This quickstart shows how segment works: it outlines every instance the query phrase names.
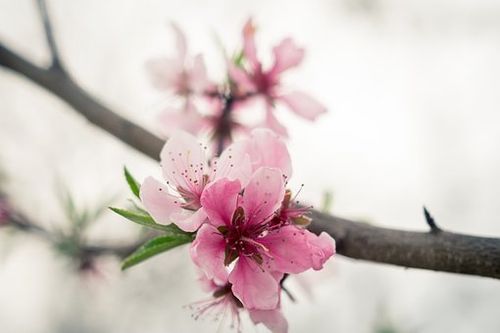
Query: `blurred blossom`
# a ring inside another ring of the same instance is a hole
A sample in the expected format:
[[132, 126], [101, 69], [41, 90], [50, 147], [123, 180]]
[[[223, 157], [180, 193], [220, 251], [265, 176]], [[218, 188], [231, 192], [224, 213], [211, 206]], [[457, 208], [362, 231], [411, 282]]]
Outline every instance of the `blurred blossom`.
[[245, 66], [239, 66], [235, 64], [230, 64], [229, 68], [231, 78], [237, 86], [237, 91], [239, 95], [249, 96], [251, 98], [258, 98], [263, 100], [266, 110], [266, 114], [264, 125], [272, 129], [277, 133], [284, 136], [288, 133], [286, 129], [278, 120], [274, 115], [274, 110], [277, 102], [285, 105], [292, 111], [299, 116], [308, 120], [314, 120], [321, 114], [326, 112], [326, 107], [304, 92], [298, 91], [288, 91], [281, 85], [281, 77], [283, 73], [292, 68], [296, 67], [302, 62], [305, 52], [303, 48], [299, 48], [291, 38], [285, 38], [278, 45], [273, 48], [274, 62], [270, 68], [264, 69], [262, 63], [258, 58], [254, 35], [255, 35], [255, 26], [250, 18], [243, 28], [243, 50]]
[[[194, 57], [188, 55], [186, 36], [174, 23], [172, 28], [176, 36], [176, 44], [177, 54], [171, 57], [151, 60], [147, 65], [154, 84], [157, 88], [178, 97], [183, 101], [181, 107], [170, 106], [161, 113], [158, 118], [163, 134], [169, 137], [174, 129], [181, 129], [193, 134], [204, 132], [210, 133], [213, 140], [217, 142], [219, 153], [231, 143], [235, 132], [248, 134], [250, 128], [257, 126], [269, 128], [283, 136], [287, 136], [288, 132], [284, 125], [275, 117], [274, 112], [277, 103], [283, 104], [300, 117], [312, 121], [326, 111], [325, 107], [304, 92], [288, 90], [281, 82], [282, 76], [286, 71], [297, 66], [302, 62], [305, 50], [296, 46], [291, 38], [286, 38], [273, 48], [274, 62], [270, 68], [264, 69], [258, 57], [254, 38], [255, 28], [251, 20], [248, 20], [243, 29], [243, 50], [232, 59], [227, 59], [228, 80], [215, 84], [208, 77], [205, 65], [201, 54]], [[257, 105], [262, 108], [263, 119], [258, 120], [257, 124], [245, 124], [238, 120], [245, 111], [251, 112], [249, 106]]]

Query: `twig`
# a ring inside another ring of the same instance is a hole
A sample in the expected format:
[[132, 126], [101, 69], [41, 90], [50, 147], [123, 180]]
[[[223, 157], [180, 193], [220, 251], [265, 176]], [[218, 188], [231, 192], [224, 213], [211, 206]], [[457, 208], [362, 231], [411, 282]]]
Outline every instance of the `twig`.
[[38, 8], [43, 24], [45, 34], [47, 42], [51, 55], [51, 63], [50, 68], [54, 70], [65, 71], [64, 70], [59, 54], [58, 48], [54, 38], [52, 26], [47, 9], [45, 0], [36, 0], [37, 2]]
[[431, 215], [425, 206], [423, 207], [424, 215], [425, 219], [431, 230], [431, 233], [437, 233], [442, 231], [435, 222], [434, 218]]
[[[435, 234], [397, 230], [372, 226], [313, 211], [314, 222], [309, 229], [316, 233], [327, 232], [336, 239], [338, 253], [352, 258], [409, 267], [490, 277], [500, 279], [500, 239], [457, 234], [443, 231]], [[119, 115], [103, 105], [74, 82], [66, 73], [38, 67], [4, 46], [0, 44], [0, 65], [23, 75], [68, 103], [74, 110], [82, 115], [95, 125], [137, 150], [158, 161], [163, 141], [149, 132]]]
[[[92, 258], [107, 255], [114, 255], [123, 258], [130, 254], [139, 246], [144, 242], [134, 242], [134, 243], [123, 245], [86, 244], [77, 244], [78, 248], [78, 255], [82, 258]], [[9, 216], [7, 225], [20, 230], [26, 231], [37, 236], [46, 241], [53, 244], [60, 241], [55, 234], [31, 221], [26, 216], [16, 211]]]

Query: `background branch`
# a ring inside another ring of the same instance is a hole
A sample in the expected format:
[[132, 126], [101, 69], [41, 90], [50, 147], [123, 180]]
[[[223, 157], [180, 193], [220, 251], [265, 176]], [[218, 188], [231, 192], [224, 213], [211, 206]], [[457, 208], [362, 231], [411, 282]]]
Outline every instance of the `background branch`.
[[[86, 259], [106, 255], [114, 255], [123, 258], [132, 253], [136, 248], [142, 244], [144, 240], [141, 241], [123, 245], [92, 244], [76, 244], [78, 247], [78, 255], [82, 258]], [[54, 233], [42, 227], [28, 219], [26, 216], [18, 212], [12, 212], [8, 219], [8, 226], [11, 226], [17, 229], [29, 232], [52, 244], [56, 244], [64, 239], [59, 239]]]
[[[443, 231], [437, 232], [413, 232], [377, 227], [313, 211], [312, 216], [314, 220], [309, 229], [316, 233], [326, 232], [336, 239], [338, 253], [351, 258], [408, 267], [475, 275], [500, 279], [500, 239], [465, 235]], [[160, 138], [121, 116], [104, 105], [84, 90], [63, 71], [56, 70], [52, 67], [47, 69], [38, 67], [4, 46], [0, 43], [0, 65], [23, 75], [68, 103], [73, 109], [92, 123], [135, 149], [158, 161], [160, 151], [164, 143]], [[95, 252], [104, 251], [97, 248]]]

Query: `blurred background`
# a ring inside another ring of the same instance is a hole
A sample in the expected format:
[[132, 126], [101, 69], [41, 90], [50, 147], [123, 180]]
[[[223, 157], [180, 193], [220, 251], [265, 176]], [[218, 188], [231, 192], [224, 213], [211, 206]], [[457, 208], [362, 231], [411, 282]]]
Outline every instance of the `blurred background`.
[[[82, 86], [121, 114], [156, 132], [156, 117], [166, 103], [164, 95], [152, 88], [144, 66], [148, 59], [174, 53], [174, 38], [167, 24], [174, 20], [185, 30], [192, 53], [203, 52], [211, 77], [222, 78], [224, 62], [214, 40], [220, 39], [229, 51], [239, 47], [241, 27], [250, 15], [256, 19], [258, 50], [265, 57], [282, 37], [290, 36], [307, 49], [306, 62], [287, 76], [287, 84], [310, 92], [330, 109], [315, 123], [304, 122], [287, 112], [277, 112], [292, 134], [289, 144], [294, 164], [293, 188], [305, 183], [300, 199], [319, 206], [325, 191], [333, 194], [331, 213], [379, 225], [412, 230], [426, 230], [421, 207], [426, 204], [442, 228], [475, 235], [500, 236], [500, 1], [488, 0], [430, 0], [206, 1], [96, 1], [47, 1], [61, 56], [72, 75]], [[0, 332], [163, 332], [224, 332], [226, 326], [209, 319], [194, 321], [185, 305], [207, 298], [195, 281], [196, 275], [185, 248], [176, 249], [122, 273], [116, 258], [103, 256], [90, 271], [76, 268], [64, 251], [33, 236], [0, 229]], [[88, 123], [56, 97], [17, 74], [0, 67], [0, 167], [4, 175], [1, 187], [16, 208], [46, 229], [68, 232], [72, 222], [60, 194], [62, 187], [78, 209], [94, 210], [109, 203], [124, 206], [130, 196], [122, 177], [122, 166], [127, 165], [140, 181], [149, 174], [160, 175], [158, 165]], [[500, 284], [494, 280], [360, 262], [337, 256], [324, 270], [286, 281], [298, 301], [294, 303], [283, 297], [283, 307], [290, 324], [290, 332], [500, 332]], [[0, 1], [0, 39], [8, 46], [42, 66], [50, 60], [38, 11], [32, 0]], [[137, 238], [138, 227], [106, 211], [86, 229], [85, 237], [101, 244], [126, 244]], [[266, 332], [245, 323], [245, 332]]]

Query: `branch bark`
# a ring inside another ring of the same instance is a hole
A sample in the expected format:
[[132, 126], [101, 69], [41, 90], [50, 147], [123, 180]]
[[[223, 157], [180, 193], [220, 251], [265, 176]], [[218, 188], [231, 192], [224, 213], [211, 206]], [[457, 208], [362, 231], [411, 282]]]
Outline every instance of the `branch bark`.
[[[377, 227], [313, 211], [312, 216], [314, 220], [309, 229], [316, 233], [326, 232], [336, 239], [338, 253], [351, 258], [408, 267], [496, 278], [500, 279], [500, 239], [465, 235], [443, 231], [437, 232], [413, 232]], [[45, 69], [37, 66], [0, 44], [0, 65], [24, 76], [59, 97], [92, 123], [138, 151], [158, 161], [163, 141], [153, 134], [121, 116], [104, 105], [84, 90], [64, 72], [51, 68]]]

